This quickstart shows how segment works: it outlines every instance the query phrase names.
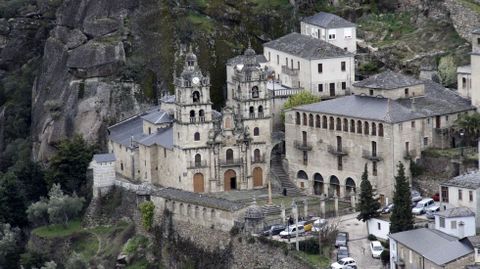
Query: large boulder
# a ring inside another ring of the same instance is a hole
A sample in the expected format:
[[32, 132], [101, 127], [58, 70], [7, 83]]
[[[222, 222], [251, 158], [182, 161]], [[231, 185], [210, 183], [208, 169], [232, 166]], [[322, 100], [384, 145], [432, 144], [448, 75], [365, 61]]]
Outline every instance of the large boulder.
[[120, 23], [118, 20], [111, 18], [98, 18], [96, 19], [92, 18], [85, 21], [83, 26], [84, 28], [83, 29], [84, 33], [90, 36], [95, 37], [99, 37], [116, 31], [119, 29]]
[[116, 74], [120, 66], [122, 66], [125, 62], [125, 55], [123, 43], [119, 41], [106, 41], [90, 40], [89, 42], [74, 49], [69, 52], [69, 57], [67, 62], [67, 66], [74, 74], [76, 76], [80, 78], [104, 77]]
[[87, 37], [78, 29], [69, 29], [66, 27], [60, 26], [56, 26], [58, 27], [55, 27], [51, 34], [51, 36], [59, 40], [64, 44], [65, 44], [68, 49], [73, 49], [87, 42]]

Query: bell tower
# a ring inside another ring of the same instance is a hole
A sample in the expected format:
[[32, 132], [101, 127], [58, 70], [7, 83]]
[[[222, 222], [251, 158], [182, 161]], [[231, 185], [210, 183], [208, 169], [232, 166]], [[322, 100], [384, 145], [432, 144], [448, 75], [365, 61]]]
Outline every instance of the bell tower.
[[480, 29], [478, 29], [472, 32], [473, 41], [472, 39], [471, 67], [471, 88], [472, 86], [471, 93], [472, 104], [478, 108], [480, 107]]
[[191, 50], [186, 54], [184, 67], [180, 76], [175, 78], [174, 84], [175, 88], [176, 105], [175, 110], [175, 116], [174, 141], [176, 145], [182, 145], [186, 147], [193, 147], [204, 146], [208, 138], [208, 133], [209, 129], [213, 128], [212, 117], [212, 104], [210, 100], [210, 84], [209, 77], [203, 75], [198, 65], [197, 57]]

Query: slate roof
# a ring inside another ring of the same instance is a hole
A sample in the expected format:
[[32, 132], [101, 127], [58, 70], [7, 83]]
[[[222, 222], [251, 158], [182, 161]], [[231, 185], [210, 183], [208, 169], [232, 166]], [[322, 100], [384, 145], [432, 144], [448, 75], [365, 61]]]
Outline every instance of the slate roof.
[[163, 147], [168, 149], [172, 149], [173, 147], [173, 127], [169, 127], [167, 128], [163, 128], [154, 133], [153, 133], [149, 135], [144, 135], [140, 137], [136, 140], [138, 143], [146, 146], [150, 146], [154, 144], [159, 145]]
[[439, 84], [425, 80], [425, 96], [413, 98], [413, 104], [411, 99], [402, 99], [392, 100], [385, 98], [368, 96], [352, 95], [324, 101], [312, 104], [295, 107], [295, 110], [318, 113], [323, 113], [331, 115], [350, 117], [369, 120], [382, 121], [388, 123], [397, 123], [422, 118], [461, 112], [476, 109], [470, 105], [470, 101], [445, 88]]
[[443, 265], [472, 253], [473, 249], [465, 244], [463, 244], [456, 238], [432, 229], [422, 228], [388, 235], [390, 238], [396, 241], [419, 254], [438, 265]]
[[120, 144], [124, 146], [130, 146], [132, 137], [135, 141], [143, 135], [143, 121], [142, 116], [146, 114], [140, 114], [128, 119], [118, 123], [108, 128], [110, 133], [109, 138], [115, 142]]
[[320, 12], [316, 14], [307, 18], [303, 19], [303, 22], [310, 24], [311, 24], [324, 28], [338, 28], [353, 27], [357, 26], [353, 23], [345, 19], [334, 14], [324, 12]]
[[389, 90], [390, 89], [396, 89], [411, 86], [422, 84], [423, 82], [410, 76], [405, 75], [388, 70], [378, 74], [369, 77], [359, 82], [354, 83], [353, 86], [358, 87], [364, 88], [381, 89]]
[[173, 119], [168, 112], [167, 112], [163, 110], [159, 109], [155, 111], [154, 111], [143, 116], [142, 115], [142, 119], [154, 124], [168, 123], [173, 121]]
[[222, 198], [218, 198], [203, 194], [199, 193], [190, 192], [178, 189], [172, 188], [163, 188], [163, 189], [154, 190], [154, 194], [165, 198], [183, 202], [188, 203], [224, 210], [232, 212], [246, 207], [246, 205], [241, 203], [237, 202], [230, 201]]
[[98, 163], [109, 162], [114, 162], [116, 159], [114, 154], [95, 154], [93, 157], [94, 161]]
[[444, 210], [446, 211], [441, 211], [436, 214], [437, 215], [447, 218], [464, 217], [475, 216], [475, 213], [468, 208], [466, 207], [454, 207], [456, 208], [451, 208]]
[[353, 57], [353, 54], [344, 50], [325, 41], [305, 35], [302, 35], [298, 33], [290, 33], [275, 40], [265, 43], [264, 42], [264, 47], [270, 48], [299, 57], [304, 59], [308, 59], [312, 60], [328, 58], [349, 57]]
[[440, 184], [443, 186], [449, 186], [465, 188], [470, 189], [476, 189], [480, 188], [480, 173], [479, 171], [475, 171], [475, 172], [463, 174], [448, 180]]
[[[245, 64], [246, 55], [239, 55], [235, 57], [230, 59], [227, 61], [227, 65], [232, 65]], [[260, 55], [256, 55], [256, 59], [258, 63], [266, 63], [267, 61], [266, 57], [262, 54], [258, 54]]]

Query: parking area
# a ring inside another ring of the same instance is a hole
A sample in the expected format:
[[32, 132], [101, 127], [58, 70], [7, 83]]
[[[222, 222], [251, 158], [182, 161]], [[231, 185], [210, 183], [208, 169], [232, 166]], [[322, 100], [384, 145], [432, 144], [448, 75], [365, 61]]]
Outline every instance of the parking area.
[[369, 246], [370, 242], [367, 238], [368, 233], [367, 232], [366, 224], [356, 219], [357, 213], [354, 214], [346, 215], [341, 218], [338, 228], [339, 231], [344, 231], [349, 233], [349, 242], [348, 244], [350, 253], [350, 257], [356, 260], [359, 269], [375, 269], [382, 268], [382, 264], [380, 259], [373, 259]]

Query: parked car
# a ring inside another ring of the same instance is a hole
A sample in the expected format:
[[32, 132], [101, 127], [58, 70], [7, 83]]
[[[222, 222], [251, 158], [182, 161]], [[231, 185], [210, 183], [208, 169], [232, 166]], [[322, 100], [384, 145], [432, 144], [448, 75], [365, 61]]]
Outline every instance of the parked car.
[[370, 244], [370, 248], [372, 255], [373, 258], [380, 258], [381, 254], [383, 251], [383, 247], [379, 241], [371, 241]]
[[383, 214], [387, 214], [392, 212], [394, 205], [395, 204], [391, 203], [382, 208], [381, 213]]
[[338, 269], [357, 268], [357, 266], [356, 262], [353, 258], [347, 257], [348, 258], [344, 258], [332, 264], [331, 265], [331, 269]]
[[337, 261], [341, 260], [341, 259], [349, 257], [349, 250], [347, 246], [341, 246], [338, 248], [337, 255]]
[[422, 200], [422, 197], [419, 192], [415, 190], [411, 190], [411, 198], [413, 202], [418, 202]]
[[322, 219], [318, 218], [320, 219], [316, 219], [313, 223], [312, 231], [315, 232], [319, 232], [323, 229], [326, 229], [328, 226], [328, 221], [326, 219]]
[[432, 206], [427, 209], [425, 213], [426, 213], [427, 220], [428, 219], [434, 219], [435, 217], [436, 212], [439, 212], [440, 210], [440, 206], [435, 204], [435, 205]]
[[298, 227], [298, 234], [299, 236], [303, 236], [305, 232], [304, 227], [303, 225], [299, 224], [297, 225], [299, 226], [291, 225], [289, 226], [283, 231], [279, 234], [281, 238], [291, 238], [296, 236], [296, 233]]
[[335, 243], [335, 247], [346, 246], [347, 246], [348, 240], [348, 233], [346, 232], [338, 232]]
[[440, 201], [440, 196], [438, 192], [436, 193], [432, 196], [432, 199], [437, 202], [438, 201]]
[[412, 209], [412, 213], [418, 215], [424, 214], [426, 211], [430, 206], [434, 205], [434, 202], [432, 198], [425, 198], [418, 202], [416, 206]]
[[281, 231], [285, 230], [286, 226], [282, 224], [276, 224], [268, 226], [267, 226], [265, 230], [262, 233], [263, 236], [278, 235]]

